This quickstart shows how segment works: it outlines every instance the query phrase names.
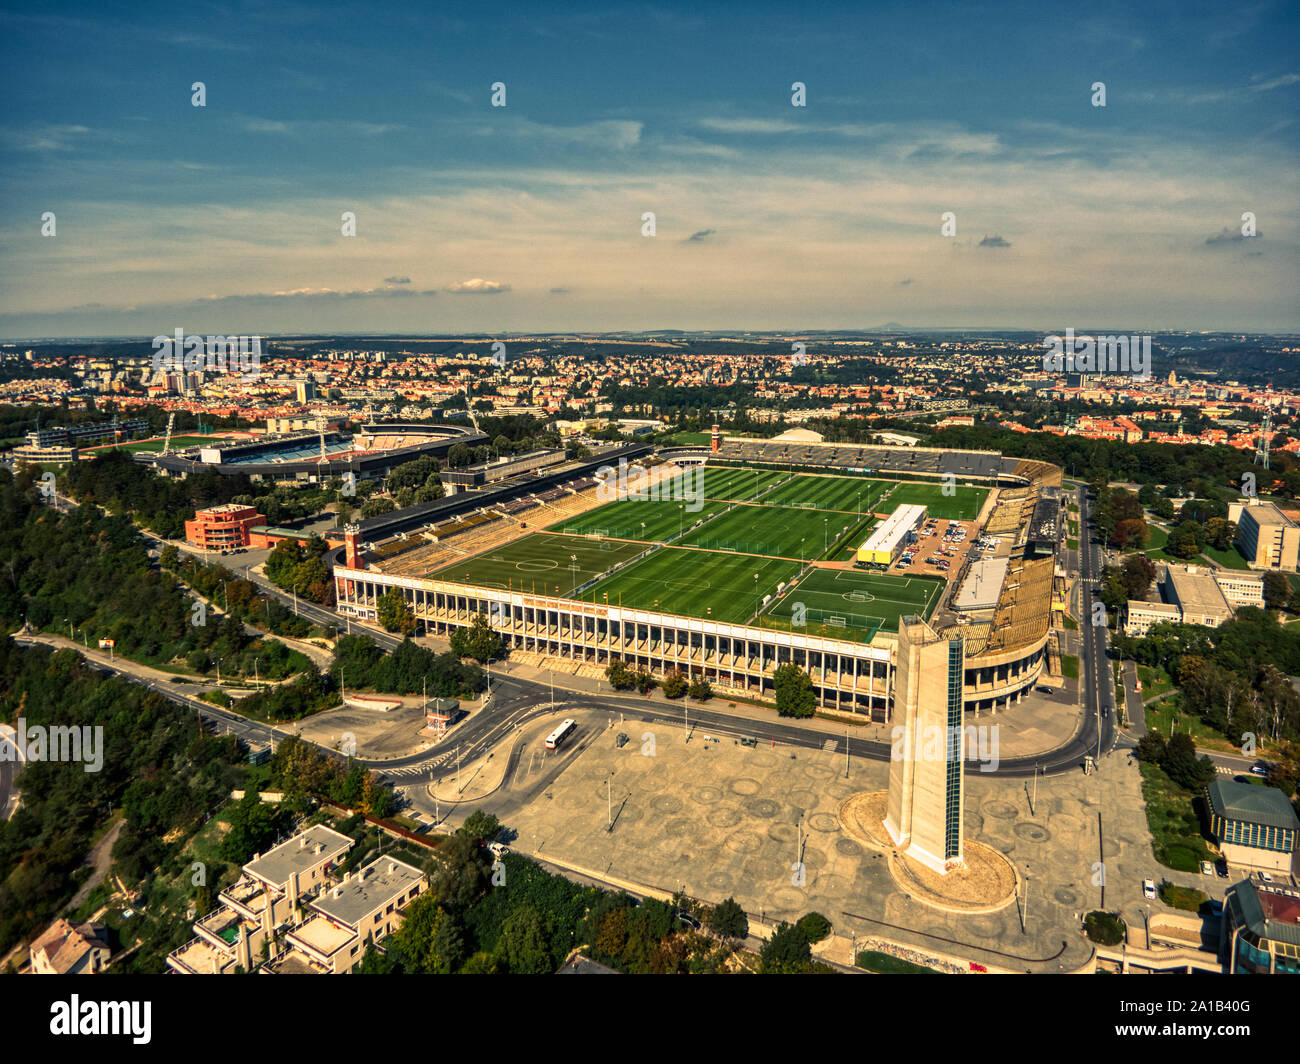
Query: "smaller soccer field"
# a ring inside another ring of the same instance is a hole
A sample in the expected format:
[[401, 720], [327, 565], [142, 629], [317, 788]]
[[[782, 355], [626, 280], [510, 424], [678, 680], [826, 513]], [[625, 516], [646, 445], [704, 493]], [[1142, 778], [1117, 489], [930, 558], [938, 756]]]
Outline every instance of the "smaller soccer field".
[[778, 486], [763, 496], [760, 501], [766, 505], [780, 505], [852, 513], [870, 513], [874, 508], [873, 504], [896, 482], [850, 477], [802, 475]]
[[703, 494], [706, 499], [732, 501], [751, 499], [766, 488], [789, 477], [789, 473], [745, 468], [707, 466], [702, 468], [703, 480]]
[[564, 597], [571, 595], [574, 589], [606, 572], [613, 566], [636, 556], [646, 549], [646, 544], [616, 540], [595, 540], [577, 536], [556, 535], [538, 532], [481, 554], [451, 563], [428, 574], [429, 579], [493, 588]]
[[920, 504], [926, 506], [928, 517], [952, 520], [971, 521], [976, 518], [988, 493], [987, 489], [963, 485], [954, 485], [948, 490], [954, 493], [945, 496], [943, 484], [904, 482], [898, 484], [879, 505], [882, 512], [892, 512], [904, 504]]
[[878, 631], [897, 632], [899, 616], [915, 614], [928, 619], [944, 588], [944, 581], [918, 577], [898, 577], [847, 570], [815, 569], [763, 610], [762, 623], [804, 631], [811, 634], [868, 642]]
[[683, 538], [682, 543], [714, 550], [798, 559], [814, 560], [821, 557], [856, 524], [860, 523], [856, 514], [820, 510], [797, 507], [741, 504], [717, 516]]
[[654, 541], [665, 540], [722, 510], [727, 504], [720, 501], [668, 501], [633, 498], [611, 502], [592, 511], [564, 519], [548, 527], [548, 531], [574, 535], [598, 534], [615, 538]]
[[774, 592], [779, 583], [792, 579], [799, 571], [799, 563], [773, 558], [752, 557], [667, 546], [582, 593], [581, 599], [591, 602], [651, 610], [741, 624], [753, 616], [763, 596]]

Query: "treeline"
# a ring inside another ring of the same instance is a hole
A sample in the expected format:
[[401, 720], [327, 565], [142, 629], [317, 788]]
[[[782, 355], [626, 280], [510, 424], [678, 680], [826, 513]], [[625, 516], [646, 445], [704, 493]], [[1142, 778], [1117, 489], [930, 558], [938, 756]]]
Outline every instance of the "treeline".
[[177, 574], [192, 588], [209, 601], [217, 604], [245, 623], [288, 638], [303, 638], [311, 634], [314, 626], [284, 606], [278, 598], [262, 593], [258, 585], [216, 562], [204, 563], [192, 555], [181, 555], [177, 548], [169, 544], [160, 553], [160, 563], [163, 568]]
[[353, 689], [368, 689], [383, 693], [404, 694], [427, 693], [429, 697], [472, 698], [484, 685], [484, 672], [477, 665], [463, 663], [453, 652], [436, 653], [406, 639], [387, 655], [366, 635], [341, 635], [336, 641], [330, 678]]
[[291, 591], [320, 604], [332, 606], [335, 600], [334, 587], [331, 571], [324, 557], [329, 548], [322, 536], [312, 534], [307, 540], [282, 539], [271, 551], [263, 568], [268, 579], [283, 590]]
[[209, 468], [180, 480], [159, 476], [148, 467], [136, 462], [125, 450], [113, 450], [87, 460], [69, 464], [58, 482], [61, 490], [81, 503], [101, 506], [116, 515], [130, 517], [164, 538], [183, 538], [184, 521], [193, 517], [196, 509], [227, 503], [252, 489], [246, 475], [224, 476]]
[[[1114, 638], [1114, 647], [1121, 656], [1134, 658], [1140, 664], [1163, 667], [1180, 689], [1183, 707], [1235, 744], [1242, 744], [1244, 732], [1282, 744], [1300, 743], [1300, 696], [1287, 677], [1300, 672], [1300, 627], [1280, 624], [1275, 614], [1250, 607], [1240, 607], [1234, 618], [1214, 629], [1191, 625], [1158, 624], [1143, 639], [1119, 633]], [[1289, 790], [1294, 790], [1294, 764]], [[1289, 756], [1300, 755], [1300, 749], [1293, 749]]]
[[140, 662], [157, 665], [190, 660], [228, 661], [228, 671], [253, 673], [253, 660], [260, 654], [282, 662], [294, 662], [246, 631], [237, 618], [195, 613], [191, 597], [171, 575], [153, 568], [137, 529], [124, 517], [105, 515], [95, 507], [82, 506], [65, 515], [43, 504], [30, 471], [14, 476], [0, 469], [0, 588], [0, 622], [11, 631], [23, 625], [68, 636], [80, 642], [109, 638], [115, 641], [115, 652]]
[[155, 877], [168, 878], [180, 873], [185, 842], [243, 777], [242, 760], [233, 737], [200, 736], [194, 715], [181, 713], [163, 698], [125, 680], [101, 676], [72, 651], [20, 646], [7, 637], [0, 641], [0, 719], [15, 727], [20, 717], [28, 728], [59, 726], [102, 728], [101, 767], [87, 772], [83, 744], [83, 762], [31, 760], [19, 775], [22, 803], [9, 821], [0, 821], [0, 953], [44, 927], [74, 895], [86, 873], [82, 862], [111, 808], [121, 808], [127, 820], [112, 853], [125, 882], [140, 885], [147, 898]]
[[342, 759], [330, 756], [295, 735], [280, 742], [270, 762], [272, 779], [286, 795], [286, 809], [303, 811], [312, 799], [324, 799], [382, 820], [396, 813], [396, 801], [391, 787], [378, 782], [370, 771], [353, 758]]

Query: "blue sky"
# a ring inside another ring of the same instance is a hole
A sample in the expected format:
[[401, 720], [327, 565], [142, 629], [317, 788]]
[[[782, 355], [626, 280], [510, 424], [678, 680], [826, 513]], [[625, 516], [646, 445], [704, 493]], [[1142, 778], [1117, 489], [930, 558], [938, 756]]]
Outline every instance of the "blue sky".
[[[0, 337], [292, 332], [477, 333], [685, 328], [803, 330], [905, 325], [1300, 331], [1297, 8], [1267, 2], [1224, 13], [1210, 5], [891, 4], [821, 5], [430, 5], [214, 5], [197, 12], [157, 4], [0, 7]], [[356, 212], [357, 236], [342, 236], [342, 212]], [[205, 82], [206, 107], [191, 106], [192, 82]], [[491, 107], [492, 83], [506, 84], [506, 107]], [[791, 106], [793, 82], [805, 83], [807, 107]], [[40, 235], [44, 211], [56, 213], [56, 236]], [[956, 236], [941, 235], [942, 212], [956, 214]], [[642, 236], [642, 213], [655, 213], [656, 235]], [[1106, 107], [1091, 106], [1096, 81], [1105, 83]], [[1259, 236], [1240, 235], [1249, 210]]]

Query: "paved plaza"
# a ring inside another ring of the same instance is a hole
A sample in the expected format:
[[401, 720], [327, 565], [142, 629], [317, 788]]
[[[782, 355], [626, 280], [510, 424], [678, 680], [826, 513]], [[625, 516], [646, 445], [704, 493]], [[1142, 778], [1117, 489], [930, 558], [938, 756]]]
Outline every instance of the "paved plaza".
[[[748, 749], [729, 737], [710, 742], [707, 730], [695, 730], [686, 744], [682, 728], [628, 721], [620, 727], [630, 740], [621, 750], [614, 745], [619, 726], [599, 732], [550, 785], [509, 816], [517, 850], [561, 860], [633, 886], [683, 890], [712, 903], [733, 895], [751, 915], [769, 923], [817, 910], [831, 918], [837, 934], [878, 937], [995, 967], [1023, 971], [1071, 971], [1086, 963], [1090, 947], [1079, 931], [1081, 914], [1102, 905], [1099, 827], [1105, 844], [1105, 906], [1141, 923], [1141, 879], [1159, 877], [1141, 804], [1138, 770], [1122, 755], [1108, 758], [1097, 774], [1038, 780], [1035, 816], [1024, 783], [967, 773], [966, 834], [1010, 858], [1021, 881], [1021, 897], [997, 913], [963, 916], [921, 905], [896, 885], [888, 869], [888, 855], [874, 853], [841, 829], [837, 811], [855, 793], [888, 787], [888, 764], [852, 758], [846, 780], [842, 740], [829, 738], [822, 752], [767, 745]], [[792, 868], [801, 853], [805, 879]], [[1020, 929], [1026, 906], [1028, 931]], [[605, 827], [612, 807], [614, 829]]]

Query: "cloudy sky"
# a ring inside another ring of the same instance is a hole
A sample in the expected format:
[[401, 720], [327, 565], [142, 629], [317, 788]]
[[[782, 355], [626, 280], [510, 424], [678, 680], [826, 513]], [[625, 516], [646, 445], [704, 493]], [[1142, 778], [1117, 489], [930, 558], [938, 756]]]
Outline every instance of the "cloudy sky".
[[[874, 325], [1300, 331], [1298, 9], [1283, 3], [1141, 5], [942, 4], [748, 5], [743, 17], [720, 5], [421, 5], [212, 5], [199, 15], [167, 5], [97, 3], [0, 8], [0, 337], [154, 335], [176, 329], [241, 334], [344, 332], [415, 334], [663, 329], [848, 329]], [[793, 83], [806, 85], [806, 107], [792, 106]], [[193, 82], [204, 83], [206, 107], [192, 106]], [[493, 83], [505, 84], [505, 107], [493, 107]], [[42, 236], [43, 213], [54, 212], [55, 236]], [[955, 215], [956, 235], [942, 235], [944, 211]], [[354, 212], [356, 236], [344, 236], [344, 212]], [[1241, 235], [1247, 211], [1258, 236]]]

